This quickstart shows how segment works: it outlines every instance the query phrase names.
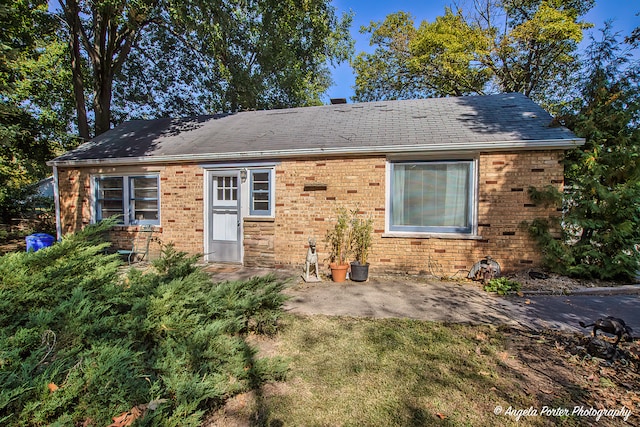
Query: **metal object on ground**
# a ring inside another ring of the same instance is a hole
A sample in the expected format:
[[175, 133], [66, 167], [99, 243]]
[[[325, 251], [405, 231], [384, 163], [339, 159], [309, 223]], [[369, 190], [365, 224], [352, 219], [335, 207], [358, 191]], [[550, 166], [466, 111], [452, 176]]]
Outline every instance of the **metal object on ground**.
[[474, 264], [467, 277], [473, 280], [480, 280], [484, 283], [488, 282], [492, 279], [500, 276], [501, 269], [499, 263], [494, 260], [491, 256], [486, 256], [484, 259]]

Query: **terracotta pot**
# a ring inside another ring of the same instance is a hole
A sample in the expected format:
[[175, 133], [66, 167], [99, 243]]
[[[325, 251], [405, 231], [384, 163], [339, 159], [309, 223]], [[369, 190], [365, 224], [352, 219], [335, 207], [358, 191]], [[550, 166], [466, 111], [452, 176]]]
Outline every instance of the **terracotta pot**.
[[349, 268], [349, 264], [345, 264], [339, 265], [335, 263], [331, 263], [330, 266], [332, 274], [332, 280], [335, 282], [344, 282], [346, 279], [346, 275]]

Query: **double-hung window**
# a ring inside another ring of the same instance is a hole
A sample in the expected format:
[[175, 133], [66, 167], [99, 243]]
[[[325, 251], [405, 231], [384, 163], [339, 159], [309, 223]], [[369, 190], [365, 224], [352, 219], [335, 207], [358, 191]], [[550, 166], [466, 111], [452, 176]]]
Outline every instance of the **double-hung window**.
[[261, 216], [271, 216], [273, 213], [273, 196], [272, 169], [254, 169], [250, 171], [250, 215]]
[[95, 176], [95, 217], [97, 221], [116, 215], [121, 218], [120, 223], [124, 225], [141, 225], [146, 224], [159, 225], [159, 177], [155, 175], [130, 175], [128, 176]]
[[475, 182], [473, 160], [453, 161], [397, 162], [390, 164], [390, 207], [389, 230], [399, 232], [452, 233], [471, 234], [474, 228]]
[[96, 219], [101, 220], [115, 215], [116, 216], [124, 217], [124, 186], [122, 177], [95, 177], [96, 189]]

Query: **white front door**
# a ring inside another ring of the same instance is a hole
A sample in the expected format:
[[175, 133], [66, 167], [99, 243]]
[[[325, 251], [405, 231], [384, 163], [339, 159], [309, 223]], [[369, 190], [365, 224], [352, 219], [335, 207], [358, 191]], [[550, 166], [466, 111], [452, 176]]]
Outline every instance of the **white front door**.
[[216, 262], [241, 262], [241, 219], [239, 206], [240, 194], [240, 186], [239, 171], [213, 171], [210, 176], [210, 184], [211, 193], [209, 198], [210, 202], [209, 210], [209, 253], [208, 260]]

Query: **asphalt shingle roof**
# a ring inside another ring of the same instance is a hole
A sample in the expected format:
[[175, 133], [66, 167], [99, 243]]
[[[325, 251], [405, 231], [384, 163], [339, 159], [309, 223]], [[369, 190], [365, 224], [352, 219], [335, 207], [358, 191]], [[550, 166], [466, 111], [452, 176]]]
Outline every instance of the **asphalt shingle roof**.
[[275, 157], [287, 155], [340, 154], [393, 151], [401, 148], [405, 151], [433, 151], [475, 149], [504, 149], [518, 143], [529, 148], [551, 141], [558, 147], [576, 145], [584, 142], [564, 127], [552, 126], [552, 117], [539, 106], [523, 95], [517, 93], [495, 95], [344, 104], [276, 110], [253, 111], [180, 119], [164, 119], [126, 122], [52, 161], [51, 164], [72, 164], [126, 161], [161, 161], [197, 159], [204, 160]]

